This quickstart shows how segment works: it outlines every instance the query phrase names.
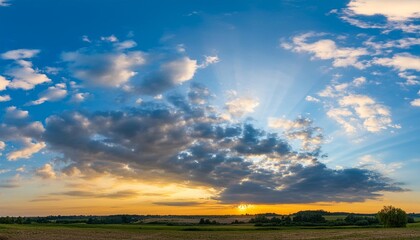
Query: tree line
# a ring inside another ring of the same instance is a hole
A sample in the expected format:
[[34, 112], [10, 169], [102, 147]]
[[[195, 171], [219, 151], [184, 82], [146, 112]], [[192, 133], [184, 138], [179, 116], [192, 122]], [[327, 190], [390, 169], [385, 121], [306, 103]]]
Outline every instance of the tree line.
[[[230, 224], [241, 224], [250, 223], [256, 226], [344, 226], [348, 225], [367, 226], [382, 225], [386, 227], [405, 227], [407, 223], [415, 223], [414, 217], [420, 217], [418, 214], [407, 214], [402, 209], [391, 206], [386, 206], [375, 215], [347, 214], [345, 218], [340, 218], [332, 220], [327, 220], [324, 216], [332, 215], [336, 215], [337, 213], [332, 214], [323, 210], [309, 211], [302, 211], [289, 215], [278, 215], [274, 213], [262, 214], [256, 215], [247, 222], [235, 220]], [[112, 215], [108, 216], [58, 216], [36, 217], [0, 217], [0, 224], [30, 224], [34, 223], [43, 224], [49, 223], [64, 224], [78, 223], [93, 224], [130, 224], [141, 223], [148, 218], [158, 218], [161, 216], [139, 215]], [[218, 225], [222, 223], [207, 218], [202, 218], [195, 224], [204, 225]], [[175, 223], [150, 222], [154, 224], [177, 224]], [[186, 216], [192, 218], [194, 216]]]

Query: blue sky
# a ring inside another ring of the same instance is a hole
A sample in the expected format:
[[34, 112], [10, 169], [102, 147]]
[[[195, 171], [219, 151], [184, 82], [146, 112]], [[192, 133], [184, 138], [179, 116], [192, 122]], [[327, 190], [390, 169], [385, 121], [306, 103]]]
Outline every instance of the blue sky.
[[[126, 206], [121, 211], [133, 211], [132, 201], [141, 202], [142, 206], [159, 208], [162, 203], [184, 203], [187, 212], [198, 213], [215, 206], [226, 209], [239, 204], [282, 206], [293, 204], [302, 208], [322, 203], [346, 209], [353, 203], [371, 202], [380, 206], [385, 203], [400, 204], [412, 211], [420, 211], [412, 202], [399, 199], [397, 194], [404, 194], [405, 198], [420, 199], [420, 190], [417, 185], [419, 168], [420, 66], [420, 3], [410, 0], [383, 0], [320, 1], [298, 0], [263, 1], [226, 1], [219, 5], [212, 1], [102, 1], [0, 0], [0, 111], [2, 122], [0, 129], [0, 196], [3, 200], [0, 207], [9, 214], [19, 214], [25, 210], [14, 202], [24, 203], [33, 210], [32, 214], [51, 214], [48, 203], [74, 205], [74, 213], [86, 213], [84, 199], [102, 199], [101, 208], [88, 213], [111, 213], [110, 205]], [[172, 185], [189, 193], [184, 196], [167, 193], [163, 202], [150, 197], [163, 187]], [[102, 194], [91, 194], [92, 189], [101, 187], [104, 182], [112, 182], [112, 187], [101, 188]], [[188, 191], [203, 191], [207, 197], [199, 200]], [[306, 196], [304, 201], [294, 200], [299, 196]], [[139, 187], [151, 190], [145, 194]]]

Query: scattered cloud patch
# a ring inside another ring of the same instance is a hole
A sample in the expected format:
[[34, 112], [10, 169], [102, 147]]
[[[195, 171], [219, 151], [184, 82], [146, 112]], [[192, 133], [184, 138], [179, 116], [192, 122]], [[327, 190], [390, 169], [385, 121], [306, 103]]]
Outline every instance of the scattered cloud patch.
[[377, 102], [372, 98], [366, 95], [354, 93], [354, 89], [359, 87], [367, 81], [364, 77], [354, 78], [353, 82], [337, 84], [337, 83], [329, 85], [317, 94], [326, 100], [328, 100], [323, 104], [327, 109], [327, 116], [335, 121], [342, 126], [344, 130], [348, 133], [354, 134], [360, 130], [365, 130], [369, 132], [378, 132], [390, 128], [400, 128], [400, 125], [393, 124], [389, 108]]
[[7, 1], [9, 0], [0, 0], [0, 7], [6, 7], [12, 5]]
[[158, 94], [192, 79], [196, 72], [199, 67], [196, 60], [191, 59], [188, 57], [182, 57], [177, 59], [166, 62], [162, 64], [157, 72], [154, 72], [145, 77], [141, 83], [137, 87], [138, 91], [143, 94], [154, 95]]
[[134, 70], [135, 68], [144, 64], [146, 60], [143, 53], [139, 51], [123, 52], [117, 51], [113, 51], [106, 53], [91, 52], [86, 49], [82, 49], [75, 52], [67, 52], [62, 55], [62, 59], [69, 64], [70, 71], [74, 77], [83, 81], [88, 85], [104, 87], [121, 87], [137, 74]]
[[11, 99], [10, 95], [0, 95], [0, 102], [6, 102], [11, 100]]
[[309, 96], [309, 95], [305, 97], [305, 100], [309, 102], [319, 102], [321, 101], [317, 98], [312, 96]]
[[[398, 29], [406, 32], [413, 33], [417, 32], [420, 28], [420, 27], [416, 22], [420, 16], [420, 5], [418, 1], [414, 0], [385, 0], [381, 1], [373, 0], [351, 0], [341, 14], [340, 18], [351, 24], [361, 28], [372, 28], [383, 29], [383, 32], [386, 33]], [[377, 20], [378, 16], [385, 18], [383, 19]], [[374, 21], [375, 17], [377, 21]]]
[[28, 59], [35, 57], [36, 55], [40, 53], [40, 50], [34, 49], [16, 49], [18, 50], [13, 50], [6, 52], [1, 55], [3, 59], [11, 60], [15, 60]]
[[13, 161], [20, 159], [28, 159], [34, 154], [38, 152], [42, 149], [46, 147], [45, 141], [42, 141], [42, 135], [45, 130], [42, 124], [38, 121], [32, 122], [30, 120], [28, 111], [21, 110], [13, 106], [7, 108], [3, 118], [3, 122], [0, 125], [0, 138], [4, 144], [5, 143], [10, 146], [14, 145], [17, 147], [8, 153], [7, 158], [8, 160]]
[[416, 99], [414, 99], [414, 100], [410, 102], [411, 106], [416, 107], [420, 107], [420, 98]]
[[6, 77], [0, 76], [0, 91], [2, 91], [6, 89], [10, 82], [10, 81], [5, 78]]
[[35, 175], [43, 179], [52, 179], [56, 178], [56, 174], [54, 170], [52, 165], [47, 163], [43, 166], [35, 170]]
[[227, 111], [231, 116], [236, 117], [241, 117], [246, 114], [254, 112], [255, 108], [259, 106], [259, 100], [251, 97], [239, 97], [232, 99], [225, 104], [225, 107]]
[[375, 0], [351, 0], [347, 7], [353, 14], [360, 15], [370, 16], [379, 15], [385, 16], [389, 21], [405, 21], [416, 18], [420, 18], [420, 2], [413, 0], [383, 0], [379, 1]]
[[361, 168], [377, 171], [386, 175], [392, 174], [393, 173], [397, 170], [401, 168], [403, 164], [400, 162], [395, 162], [387, 164], [386, 164], [372, 156], [373, 155], [365, 155], [359, 159], [359, 161], [356, 167]]
[[10, 152], [7, 156], [8, 161], [14, 161], [20, 159], [28, 159], [34, 154], [46, 147], [46, 144], [43, 142], [34, 142], [29, 138], [22, 138], [21, 140], [22, 146], [23, 147], [18, 150]]
[[320, 151], [321, 145], [324, 139], [321, 128], [313, 126], [313, 121], [308, 118], [300, 117], [292, 121], [287, 119], [281, 118], [269, 118], [268, 123], [269, 128], [278, 128], [284, 130], [284, 136], [289, 140], [295, 140], [300, 141], [301, 148], [305, 151], [315, 152]]
[[413, 70], [420, 71], [420, 57], [412, 55], [408, 53], [404, 53], [395, 55], [391, 58], [378, 58], [374, 60], [374, 63], [380, 65], [391, 67], [396, 69], [400, 71]]
[[76, 93], [74, 94], [73, 94], [70, 100], [70, 102], [76, 103], [80, 103], [85, 101], [90, 95], [89, 93]]
[[281, 46], [285, 49], [300, 53], [308, 53], [313, 55], [312, 59], [331, 60], [333, 61], [333, 67], [345, 67], [352, 66], [359, 69], [364, 69], [367, 65], [358, 59], [369, 54], [366, 48], [338, 47], [335, 41], [328, 39], [323, 39], [316, 41], [312, 42], [308, 42], [309, 38], [319, 37], [319, 35], [312, 33], [307, 33], [293, 37], [292, 43], [282, 43]]
[[50, 87], [46, 90], [40, 93], [39, 95], [39, 99], [36, 100], [29, 103], [29, 105], [39, 105], [45, 102], [50, 101], [58, 101], [66, 97], [68, 92], [67, 93], [66, 84], [62, 83]]
[[2, 58], [8, 60], [14, 60], [15, 66], [7, 70], [4, 74], [12, 78], [10, 82], [2, 77], [0, 79], [0, 89], [4, 89], [6, 86], [13, 89], [18, 89], [31, 90], [37, 85], [50, 82], [52, 80], [46, 75], [41, 73], [33, 67], [32, 61], [26, 60], [36, 56], [40, 51], [35, 49], [20, 49], [16, 50], [12, 50], [2, 54]]

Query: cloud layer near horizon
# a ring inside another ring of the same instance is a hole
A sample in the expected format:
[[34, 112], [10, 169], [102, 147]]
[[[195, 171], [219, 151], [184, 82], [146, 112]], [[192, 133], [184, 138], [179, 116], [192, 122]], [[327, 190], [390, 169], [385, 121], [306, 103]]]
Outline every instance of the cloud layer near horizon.
[[[385, 191], [404, 191], [401, 187], [379, 173], [364, 169], [352, 169], [334, 170], [328, 168], [318, 160], [320, 152], [319, 147], [312, 151], [293, 150], [287, 139], [274, 132], [268, 132], [258, 128], [248, 121], [244, 120], [233, 122], [226, 120], [222, 117], [223, 113], [208, 102], [208, 88], [193, 84], [187, 97], [174, 94], [161, 101], [142, 102], [139, 107], [117, 111], [95, 112], [67, 112], [49, 117], [46, 121], [44, 138], [51, 150], [64, 155], [59, 160], [70, 164], [61, 170], [67, 175], [80, 174], [89, 178], [97, 175], [110, 174], [122, 178], [133, 179], [145, 182], [186, 182], [192, 186], [204, 186], [217, 189], [219, 193], [212, 197], [224, 203], [237, 203], [243, 201], [254, 203], [274, 203], [355, 202], [378, 198]], [[294, 125], [301, 126], [302, 121], [310, 130], [312, 122], [299, 119]], [[319, 142], [320, 134], [313, 137]], [[204, 97], [198, 101], [197, 96]], [[308, 139], [313, 135], [305, 135]]]

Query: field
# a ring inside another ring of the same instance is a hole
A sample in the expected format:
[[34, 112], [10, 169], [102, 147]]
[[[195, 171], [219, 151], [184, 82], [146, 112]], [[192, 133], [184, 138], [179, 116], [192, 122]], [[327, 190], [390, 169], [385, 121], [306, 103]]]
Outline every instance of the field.
[[259, 228], [252, 225], [203, 226], [173, 226], [151, 225], [147, 224], [139, 225], [135, 224], [121, 225], [98, 225], [76, 224], [66, 224], [62, 225], [56, 224], [7, 225], [0, 225], [0, 240], [25, 240], [29, 239], [38, 240], [106, 240], [116, 239], [120, 240], [151, 239], [157, 240], [176, 239], [183, 239], [188, 240], [192, 239], [213, 240], [242, 239], [246, 240], [269, 239], [291, 239], [289, 240], [300, 239], [322, 240], [331, 239], [372, 239], [391, 240], [420, 239], [420, 223], [409, 224], [407, 228], [400, 229], [368, 228], [347, 227], [339, 228], [335, 227], [322, 229], [316, 228], [281, 227], [275, 228]]

